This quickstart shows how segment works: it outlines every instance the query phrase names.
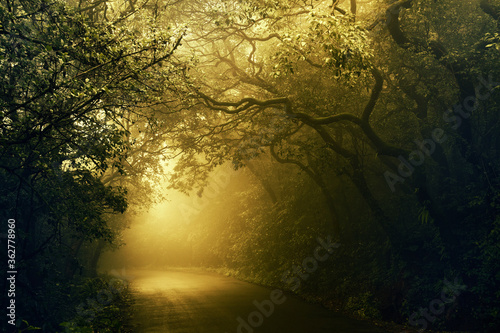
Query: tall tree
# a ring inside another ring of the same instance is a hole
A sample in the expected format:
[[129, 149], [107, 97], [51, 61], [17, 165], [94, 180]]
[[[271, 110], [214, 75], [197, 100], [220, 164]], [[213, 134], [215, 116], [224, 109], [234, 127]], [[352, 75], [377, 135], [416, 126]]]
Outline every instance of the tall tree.
[[114, 170], [124, 174], [130, 149], [126, 138], [130, 130], [122, 126], [125, 121], [133, 121], [133, 115], [147, 116], [142, 110], [158, 104], [170, 85], [165, 83], [176, 74], [170, 62], [173, 53], [181, 43], [181, 35], [166, 29], [156, 29], [151, 18], [149, 24], [127, 26], [122, 15], [111, 21], [87, 17], [90, 9], [80, 10], [71, 8], [58, 1], [1, 1], [0, 6], [0, 82], [0, 109], [2, 120], [0, 127], [0, 174], [2, 186], [2, 218], [16, 218], [18, 252], [17, 267], [26, 273], [18, 276], [19, 293], [17, 298], [27, 306], [19, 308], [18, 317], [40, 326], [48, 318], [52, 319], [44, 324], [46, 330], [53, 331], [64, 315], [58, 302], [66, 302], [64, 288], [54, 288], [59, 283], [64, 287], [78, 269], [76, 257], [84, 241], [98, 239], [112, 241], [115, 232], [108, 223], [107, 215], [124, 212], [127, 206], [124, 188], [120, 184], [102, 181]]

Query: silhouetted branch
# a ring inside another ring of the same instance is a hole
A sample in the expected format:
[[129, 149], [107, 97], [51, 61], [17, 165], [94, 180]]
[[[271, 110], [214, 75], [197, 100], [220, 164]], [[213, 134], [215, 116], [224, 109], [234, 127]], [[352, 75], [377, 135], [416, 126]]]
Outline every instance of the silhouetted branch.
[[500, 8], [499, 6], [495, 6], [490, 3], [490, 0], [481, 0], [480, 4], [480, 8], [487, 14], [497, 21], [500, 21]]

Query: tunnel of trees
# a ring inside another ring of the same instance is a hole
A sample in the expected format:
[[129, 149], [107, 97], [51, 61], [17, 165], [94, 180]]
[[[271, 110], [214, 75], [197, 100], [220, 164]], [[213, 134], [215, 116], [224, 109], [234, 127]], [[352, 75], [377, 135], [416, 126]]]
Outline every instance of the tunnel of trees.
[[[173, 234], [168, 229], [156, 231], [162, 238], [149, 239], [139, 232], [136, 236], [163, 255], [153, 263], [159, 266], [188, 265], [223, 269], [249, 281], [291, 289], [282, 274], [309, 254], [319, 236], [342, 244], [320, 270], [293, 292], [358, 317], [404, 324], [419, 322], [413, 313], [438, 297], [449, 280], [460, 286], [461, 292], [426, 329], [497, 332], [500, 322], [500, 0], [337, 0], [331, 1], [213, 0], [0, 0], [0, 185], [2, 268], [8, 272], [7, 241], [15, 236], [17, 328], [38, 327], [46, 332], [67, 331], [115, 332], [126, 319], [127, 295], [118, 293], [111, 304], [91, 322], [82, 320], [78, 304], [100, 290], [105, 281], [96, 271], [102, 254], [123, 245], [123, 232], [135, 222], [133, 216], [165, 198], [161, 183], [202, 200], [215, 187], [210, 204], [185, 210], [190, 225]], [[238, 170], [230, 180], [213, 181], [213, 174], [221, 170]], [[2, 279], [2, 308], [8, 307], [9, 280]], [[8, 221], [15, 221], [15, 233], [9, 232]], [[5, 333], [14, 327], [3, 320]]]

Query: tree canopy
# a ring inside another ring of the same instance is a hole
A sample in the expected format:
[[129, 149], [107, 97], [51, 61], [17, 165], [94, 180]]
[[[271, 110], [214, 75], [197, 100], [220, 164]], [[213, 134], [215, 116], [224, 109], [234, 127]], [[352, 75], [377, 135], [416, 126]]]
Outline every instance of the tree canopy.
[[[334, 240], [345, 245], [324, 272], [297, 293], [326, 296], [335, 306], [368, 317], [403, 322], [435, 296], [443, 277], [456, 278], [469, 287], [432, 328], [496, 330], [499, 324], [498, 287], [499, 175], [500, 3], [496, 0], [251, 1], [147, 0], [116, 1], [2, 0], [0, 4], [0, 169], [2, 218], [18, 220], [18, 268], [31, 271], [19, 278], [22, 299], [35, 299], [18, 315], [37, 326], [62, 303], [70, 304], [71, 283], [82, 270], [93, 276], [103, 248], [118, 246], [131, 213], [162, 199], [161, 179], [167, 178], [169, 188], [204, 196], [214, 170], [230, 163], [247, 188], [231, 184], [218, 203], [233, 209], [207, 208], [214, 224], [198, 219], [174, 237], [159, 233], [191, 254], [193, 264], [225, 267], [269, 285], [283, 285], [280, 274], [290, 260], [298, 260], [319, 232], [329, 230]], [[62, 310], [42, 328], [49, 332], [76, 314]], [[175, 250], [159, 241], [164, 253]]]

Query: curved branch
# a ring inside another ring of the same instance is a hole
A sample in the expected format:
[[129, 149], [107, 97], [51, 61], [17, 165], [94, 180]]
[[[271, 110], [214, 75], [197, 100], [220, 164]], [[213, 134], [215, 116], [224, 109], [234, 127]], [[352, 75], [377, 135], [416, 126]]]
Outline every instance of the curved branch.
[[378, 69], [373, 68], [372, 73], [375, 79], [375, 84], [369, 99], [362, 114], [361, 118], [349, 113], [345, 113], [324, 117], [314, 117], [304, 113], [298, 112], [293, 112], [290, 100], [286, 97], [271, 99], [263, 101], [252, 98], [244, 98], [237, 102], [220, 102], [198, 91], [200, 97], [204, 99], [205, 103], [209, 108], [231, 114], [237, 114], [255, 107], [263, 108], [272, 106], [283, 105], [284, 111], [290, 118], [299, 120], [316, 131], [330, 148], [345, 158], [350, 159], [354, 157], [354, 154], [337, 143], [322, 125], [326, 125], [344, 121], [348, 121], [360, 127], [367, 137], [375, 146], [378, 154], [396, 157], [407, 153], [407, 150], [392, 146], [383, 141], [375, 132], [371, 126], [369, 120], [378, 99], [383, 88], [383, 77]]
[[367, 123], [369, 122], [369, 118], [374, 109], [375, 106], [378, 99], [383, 88], [383, 79], [382, 75], [378, 69], [374, 68], [372, 68], [371, 72], [374, 77], [376, 82], [371, 94], [370, 99], [365, 108], [362, 115], [362, 121]]
[[410, 41], [403, 32], [400, 27], [399, 15], [400, 15], [401, 8], [410, 8], [413, 0], [400, 0], [395, 3], [389, 7], [386, 11], [386, 24], [390, 33], [394, 40], [398, 45], [402, 47], [406, 47], [406, 46]]
[[273, 33], [267, 36], [263, 37], [250, 37], [242, 31], [238, 31], [238, 32], [245, 40], [250, 41], [262, 41], [260, 42], [268, 41], [273, 38], [277, 38], [277, 39], [281, 40], [281, 38], [277, 33]]
[[[375, 146], [378, 154], [396, 157], [407, 153], [407, 150], [392, 146], [384, 142], [375, 132], [371, 126], [369, 120], [383, 87], [383, 79], [379, 70], [373, 68], [372, 71], [376, 81], [369, 100], [360, 118], [352, 114], [344, 113], [326, 117], [315, 118], [303, 113], [293, 113], [294, 117], [315, 128], [323, 125], [335, 123], [335, 122], [348, 121], [360, 127], [368, 138]], [[324, 139], [326, 138], [324, 134], [318, 132]], [[344, 151], [343, 157], [347, 157]]]
[[[412, 44], [422, 49], [429, 49], [437, 60], [441, 60], [448, 52], [442, 43], [438, 41], [428, 41], [430, 42], [410, 40], [401, 29], [399, 15], [402, 8], [411, 8], [413, 0], [400, 0], [389, 7], [386, 11], [386, 22], [389, 32], [396, 43], [401, 47], [405, 49], [411, 46]], [[443, 64], [449, 68], [450, 64]], [[374, 28], [373, 24], [368, 28]]]
[[490, 0], [481, 0], [480, 4], [480, 8], [487, 14], [491, 16], [494, 20], [499, 21], [500, 21], [500, 7], [498, 6], [492, 5], [490, 2]]
[[[218, 55], [218, 58], [220, 62], [228, 64], [234, 72], [238, 74], [241, 82], [250, 84], [255, 86], [264, 89], [273, 94], [277, 94], [277, 92], [271, 85], [267, 84], [264, 80], [257, 76], [256, 77], [252, 77], [242, 69], [238, 67], [234, 59], [229, 59], [225, 57]], [[232, 52], [228, 53], [233, 56]]]
[[336, 5], [338, 4], [340, 0], [333, 0], [332, 7], [332, 15], [334, 15], [334, 11], [336, 10], [337, 11], [343, 15], [346, 15], [347, 13], [346, 11]]
[[263, 101], [253, 98], [244, 98], [237, 102], [221, 102], [214, 99], [201, 92], [197, 91], [197, 94], [206, 102], [205, 105], [214, 110], [218, 110], [228, 114], [237, 114], [247, 110], [254, 106], [263, 107], [267, 107], [275, 105], [285, 105], [289, 104], [288, 98], [277, 98]]

